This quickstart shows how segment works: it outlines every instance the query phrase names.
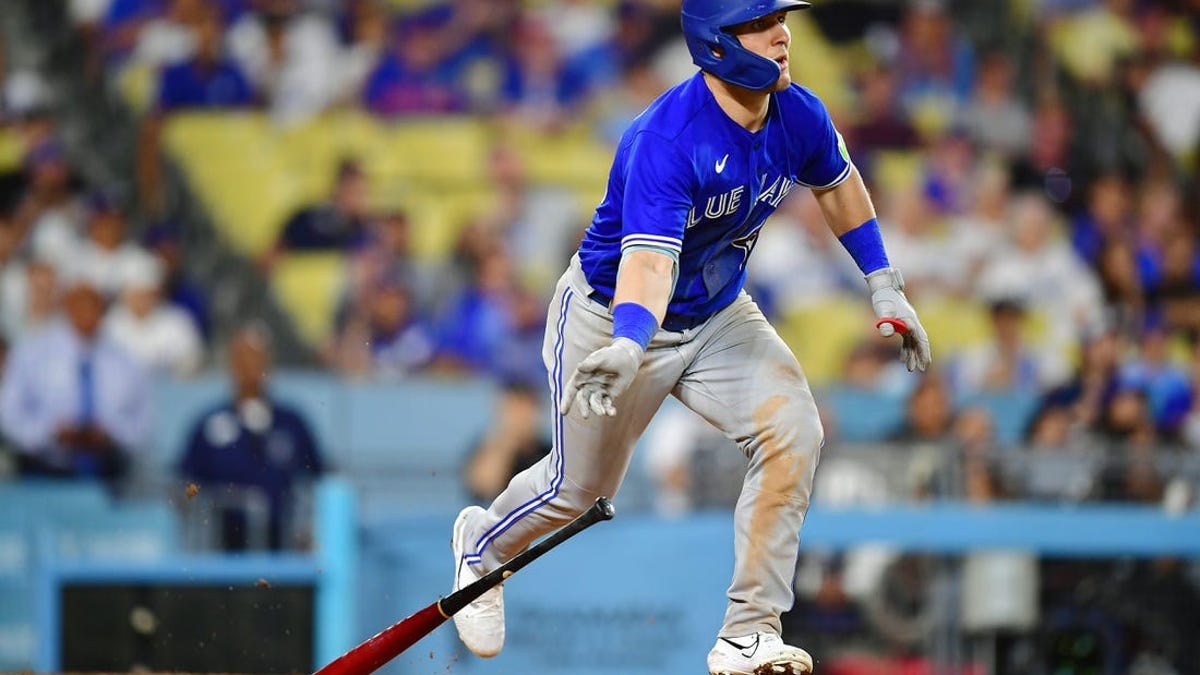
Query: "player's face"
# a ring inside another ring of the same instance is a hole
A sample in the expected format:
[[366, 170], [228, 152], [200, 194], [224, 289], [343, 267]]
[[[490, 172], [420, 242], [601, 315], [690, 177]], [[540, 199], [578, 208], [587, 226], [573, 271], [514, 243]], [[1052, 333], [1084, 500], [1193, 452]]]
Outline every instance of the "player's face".
[[791, 33], [786, 24], [787, 12], [782, 11], [730, 27], [727, 31], [737, 37], [743, 47], [756, 54], [772, 60], [780, 65], [781, 73], [773, 89], [775, 91], [786, 89], [791, 83], [788, 61]]

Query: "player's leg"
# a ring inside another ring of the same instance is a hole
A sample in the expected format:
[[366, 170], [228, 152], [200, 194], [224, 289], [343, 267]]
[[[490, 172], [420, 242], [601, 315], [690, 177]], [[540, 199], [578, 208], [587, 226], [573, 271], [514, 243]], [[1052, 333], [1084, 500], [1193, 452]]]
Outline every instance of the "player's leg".
[[511, 558], [539, 537], [564, 524], [590, 507], [598, 496], [614, 496], [628, 468], [634, 445], [682, 373], [682, 362], [665, 337], [652, 342], [634, 382], [618, 400], [616, 417], [592, 416], [587, 419], [560, 415], [558, 405], [562, 387], [580, 360], [611, 341], [612, 321], [606, 309], [586, 296], [586, 290], [573, 267], [559, 283], [555, 298], [550, 305], [543, 355], [548, 370], [553, 436], [553, 451], [536, 465], [516, 476], [487, 510], [487, 514], [468, 529], [477, 539], [467, 554], [468, 562], [488, 572]]
[[[636, 378], [627, 391], [616, 401], [616, 417], [592, 416], [587, 419], [559, 415], [558, 402], [562, 387], [580, 360], [611, 340], [612, 322], [607, 310], [587, 297], [587, 289], [574, 265], [559, 283], [549, 311], [543, 355], [548, 370], [554, 448], [548, 456], [515, 477], [486, 510], [477, 507], [464, 510], [456, 524], [453, 537], [456, 559], [460, 561], [458, 583], [463, 584], [493, 569], [525, 549], [538, 538], [563, 525], [590, 507], [598, 496], [615, 496], [628, 467], [634, 444], [677, 381], [683, 365], [671, 345], [652, 342]], [[503, 615], [495, 616], [500, 597], [498, 588], [495, 595], [487, 596], [455, 617], [462, 639], [479, 655], [497, 652], [503, 640]], [[487, 610], [476, 619], [475, 610]]]
[[794, 356], [748, 296], [744, 295], [712, 319], [688, 346], [689, 365], [675, 392], [680, 400], [735, 440], [748, 457], [748, 468], [735, 512], [735, 571], [728, 591], [729, 603], [720, 637], [733, 640], [720, 640], [709, 659], [714, 672], [754, 672], [746, 665], [779, 662], [792, 669], [774, 672], [806, 672], [812, 668], [809, 655], [778, 640], [781, 614], [791, 608], [793, 600], [792, 582], [798, 556], [799, 534], [807, 508], [824, 435], [808, 383]]

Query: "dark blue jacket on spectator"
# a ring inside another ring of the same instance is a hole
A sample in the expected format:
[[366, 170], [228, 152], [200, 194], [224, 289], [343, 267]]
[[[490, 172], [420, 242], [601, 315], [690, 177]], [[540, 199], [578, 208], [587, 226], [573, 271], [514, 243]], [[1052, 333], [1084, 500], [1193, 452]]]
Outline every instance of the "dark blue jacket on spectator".
[[233, 62], [225, 60], [209, 64], [191, 59], [166, 66], [161, 73], [159, 87], [158, 108], [162, 113], [184, 108], [205, 108], [238, 107], [250, 105], [254, 100], [253, 91], [245, 75]]
[[147, 19], [165, 13], [168, 3], [164, 0], [113, 0], [103, 18], [102, 23], [103, 28], [107, 30], [114, 30], [118, 29], [127, 22]]
[[[228, 487], [257, 488], [267, 500], [270, 508], [269, 544], [274, 550], [282, 546], [293, 486], [297, 478], [317, 476], [323, 469], [323, 462], [312, 433], [303, 417], [288, 406], [263, 400], [262, 406], [253, 411], [244, 403], [239, 410], [233, 402], [227, 402], [201, 416], [193, 430], [181, 466], [182, 476], [217, 492], [213, 496], [220, 504], [221, 490]], [[223, 516], [223, 544], [226, 549], [239, 549], [246, 545], [244, 514], [233, 513]]]
[[285, 225], [280, 237], [280, 242], [286, 250], [303, 251], [327, 251], [350, 250], [362, 245], [366, 239], [367, 224], [361, 220], [345, 213], [330, 205], [320, 205], [303, 209], [291, 217]]

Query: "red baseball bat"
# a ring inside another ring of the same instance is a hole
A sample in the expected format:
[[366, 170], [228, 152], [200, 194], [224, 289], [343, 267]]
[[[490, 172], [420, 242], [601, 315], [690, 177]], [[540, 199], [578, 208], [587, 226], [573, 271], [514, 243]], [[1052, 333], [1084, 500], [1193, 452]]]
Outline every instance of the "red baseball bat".
[[389, 627], [355, 647], [317, 671], [314, 675], [368, 675], [403, 652], [431, 632], [464, 607], [542, 555], [595, 523], [612, 519], [616, 511], [608, 498], [600, 497], [588, 510], [566, 525], [475, 582], [433, 603]]

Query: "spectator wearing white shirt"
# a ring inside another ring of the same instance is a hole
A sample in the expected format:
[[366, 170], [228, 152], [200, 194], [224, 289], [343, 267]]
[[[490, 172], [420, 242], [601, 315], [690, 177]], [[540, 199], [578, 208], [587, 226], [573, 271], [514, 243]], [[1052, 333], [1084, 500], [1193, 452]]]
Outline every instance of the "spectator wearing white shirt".
[[1015, 68], [1008, 54], [1000, 50], [989, 53], [982, 61], [972, 96], [965, 109], [962, 121], [972, 137], [983, 149], [997, 151], [1008, 157], [1023, 154], [1029, 146], [1032, 117], [1028, 106], [1021, 101], [1015, 90], [1016, 78]]
[[888, 255], [892, 263], [905, 271], [905, 282], [909, 295], [938, 295], [961, 285], [957, 275], [964, 272], [949, 253], [948, 248], [939, 231], [940, 225], [933, 205], [920, 186], [909, 186], [896, 189], [889, 195], [880, 218], [888, 243]]
[[194, 375], [199, 369], [203, 360], [203, 343], [198, 329], [189, 313], [184, 309], [162, 302], [163, 264], [148, 252], [132, 258], [124, 270], [123, 286], [118, 303], [111, 309], [105, 319], [103, 329], [105, 334], [152, 371], [183, 377]]
[[681, 406], [669, 405], [662, 409], [648, 430], [645, 439], [645, 469], [655, 485], [654, 508], [659, 515], [673, 518], [682, 516], [698, 508], [731, 507], [736, 501], [740, 480], [730, 480], [738, 475], [737, 470], [745, 461], [735, 444], [693, 412]]
[[1012, 204], [1012, 236], [1007, 245], [994, 251], [981, 276], [975, 292], [982, 299], [1004, 297], [1019, 301], [1029, 310], [1043, 313], [1049, 320], [1050, 340], [1057, 346], [1067, 350], [1077, 345], [1083, 336], [1097, 332], [1104, 322], [1103, 305], [1098, 281], [1059, 232], [1052, 210], [1045, 197], [1031, 191], [1018, 196]]
[[75, 282], [63, 297], [65, 321], [56, 322], [35, 336], [23, 338], [13, 346], [0, 387], [0, 428], [18, 450], [18, 465], [23, 475], [116, 478], [125, 472], [130, 455], [142, 447], [150, 428], [151, 402], [148, 383], [141, 365], [99, 331], [105, 307], [104, 300], [98, 291], [86, 282]]
[[1007, 167], [997, 162], [981, 163], [974, 175], [971, 209], [966, 213], [951, 219], [947, 244], [950, 257], [960, 269], [954, 275], [964, 286], [958, 290], [966, 294], [975, 287], [982, 272], [997, 251], [1007, 245], [1009, 234], [1008, 209], [1010, 202], [1009, 176]]
[[611, 35], [614, 29], [614, 17], [609, 5], [585, 0], [564, 0], [554, 3], [549, 3], [530, 10], [550, 31], [561, 53], [569, 59], [597, 46]]
[[80, 242], [79, 231], [86, 218], [86, 206], [75, 190], [73, 174], [62, 146], [55, 141], [44, 141], [31, 148], [24, 157], [24, 172], [29, 186], [13, 216], [23, 247], [29, 249], [33, 255], [58, 266], [72, 259], [77, 253]]
[[4, 207], [0, 207], [0, 336], [11, 343], [24, 334], [37, 331], [58, 314], [58, 293], [56, 273], [52, 264], [35, 256], [30, 261], [22, 253], [21, 229], [14, 216]]
[[299, 123], [320, 113], [339, 99], [344, 87], [339, 69], [344, 57], [335, 29], [328, 17], [316, 12], [304, 11], [295, 0], [265, 0], [256, 11], [245, 13], [229, 30], [226, 40], [230, 53], [268, 103], [272, 116], [281, 123]]
[[386, 49], [387, 44], [389, 19], [387, 10], [379, 0], [356, 0], [342, 6], [342, 30], [335, 103], [355, 105], [360, 96], [363, 85]]
[[25, 335], [34, 334], [43, 329], [58, 316], [59, 304], [58, 278], [54, 266], [43, 260], [36, 259], [26, 263], [11, 259], [5, 262], [3, 271], [0, 275], [0, 331], [9, 341], [16, 340]]
[[1144, 85], [1137, 93], [1139, 109], [1148, 122], [1156, 138], [1177, 161], [1184, 163], [1200, 142], [1200, 66], [1197, 62], [1169, 61], [1154, 68], [1145, 81]]
[[120, 291], [128, 267], [134, 265], [143, 252], [137, 245], [127, 240], [125, 216], [112, 196], [98, 192], [89, 199], [90, 215], [88, 222], [86, 237], [80, 244], [74, 256], [63, 262], [60, 271], [71, 277], [86, 280], [108, 299], [114, 298]]
[[132, 60], [155, 68], [184, 60], [192, 56], [196, 48], [195, 26], [200, 22], [206, 0], [171, 0], [166, 11], [162, 15], [153, 17], [144, 24], [138, 32], [138, 39], [134, 46]]

